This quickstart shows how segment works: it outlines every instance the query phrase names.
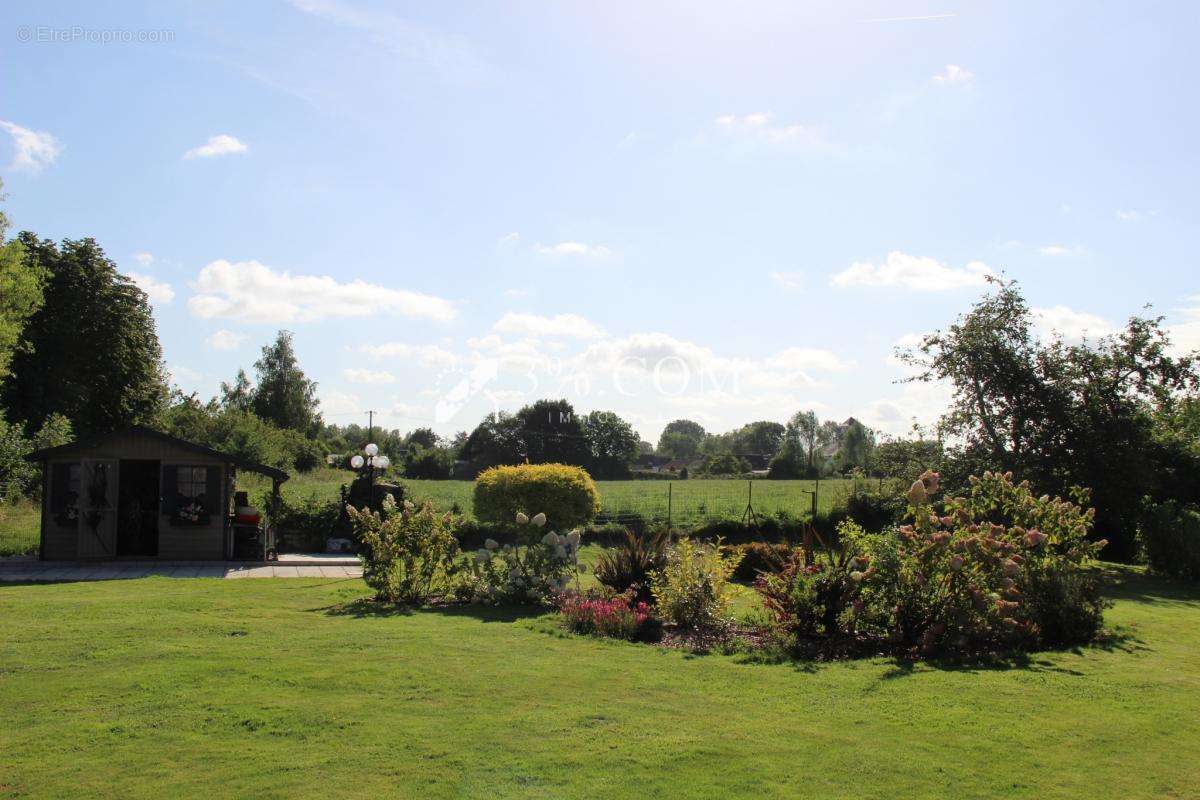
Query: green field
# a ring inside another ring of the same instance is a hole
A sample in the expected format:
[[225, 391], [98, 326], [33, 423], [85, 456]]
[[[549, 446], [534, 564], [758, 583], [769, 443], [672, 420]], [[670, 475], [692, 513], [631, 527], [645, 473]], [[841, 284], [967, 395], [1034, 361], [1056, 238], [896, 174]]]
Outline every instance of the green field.
[[[741, 519], [750, 502], [757, 514], [771, 516], [784, 512], [798, 518], [810, 514], [812, 505], [811, 491], [817, 490], [818, 512], [824, 513], [843, 504], [853, 485], [852, 480], [838, 479], [817, 481], [801, 480], [776, 481], [756, 480], [751, 493], [748, 480], [694, 480], [679, 481], [596, 481], [601, 497], [601, 518], [629, 519], [633, 514], [648, 519], [667, 517], [669, 503], [672, 521], [684, 525], [716, 520]], [[471, 518], [473, 481], [401, 480], [416, 500], [430, 499], [439, 508], [449, 509], [455, 507]], [[323, 469], [294, 477], [283, 485], [284, 494], [292, 499], [337, 498], [340, 486], [352, 480], [353, 474], [345, 470]], [[256, 495], [266, 490], [267, 484], [255, 476], [243, 475], [237, 480]]]
[[1112, 646], [1033, 655], [1026, 661], [988, 667], [912, 666], [881, 658], [833, 664], [754, 664], [739, 656], [701, 655], [564, 634], [552, 617], [514, 609], [465, 608], [403, 612], [353, 604], [365, 594], [360, 581], [170, 579], [0, 586], [0, 797], [256, 797], [548, 798], [809, 797], [1195, 798], [1200, 770], [1200, 591], [1125, 573], [1107, 617], [1120, 636]]
[[[598, 481], [602, 508], [601, 521], [628, 521], [635, 515], [648, 520], [667, 518], [669, 502], [672, 522], [681, 525], [697, 524], [715, 520], [741, 520], [750, 500], [757, 515], [773, 516], [781, 512], [800, 518], [811, 513], [812, 491], [817, 488], [818, 512], [825, 513], [842, 505], [853, 486], [853, 481], [837, 479], [819, 481], [754, 481], [751, 496], [747, 480], [625, 481]], [[0, 506], [0, 557], [37, 553], [39, 539], [38, 506], [24, 501], [16, 506]], [[441, 509], [456, 508], [471, 519], [473, 483], [469, 481], [401, 480], [415, 500], [430, 500]], [[354, 477], [349, 471], [325, 468], [294, 476], [283, 484], [283, 493], [289, 500], [298, 501], [313, 497], [324, 500], [338, 498], [340, 487]], [[255, 503], [269, 490], [269, 481], [252, 473], [238, 475], [238, 488], [248, 490]]]

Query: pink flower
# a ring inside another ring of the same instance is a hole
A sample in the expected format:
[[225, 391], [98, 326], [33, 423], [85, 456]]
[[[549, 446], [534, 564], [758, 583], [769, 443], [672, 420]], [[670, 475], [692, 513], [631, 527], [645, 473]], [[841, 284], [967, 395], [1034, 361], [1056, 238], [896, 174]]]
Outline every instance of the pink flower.
[[1043, 533], [1035, 529], [1031, 529], [1026, 533], [1024, 538], [1026, 545], [1030, 548], [1034, 548], [1045, 542], [1048, 537]]
[[961, 570], [964, 564], [964, 559], [960, 556], [955, 555], [949, 560], [949, 566], [951, 570], [956, 572]]

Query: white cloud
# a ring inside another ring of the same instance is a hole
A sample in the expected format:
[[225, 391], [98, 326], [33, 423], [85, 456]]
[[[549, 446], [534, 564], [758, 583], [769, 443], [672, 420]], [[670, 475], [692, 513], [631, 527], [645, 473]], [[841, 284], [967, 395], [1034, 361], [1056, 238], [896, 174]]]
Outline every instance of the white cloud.
[[932, 77], [932, 81], [936, 84], [946, 86], [965, 86], [972, 83], [975, 76], [972, 72], [954, 64], [947, 64], [942, 71]]
[[503, 296], [510, 298], [523, 298], [528, 296], [532, 293], [528, 290], [524, 289], [511, 288], [503, 291]]
[[1040, 334], [1047, 337], [1057, 334], [1069, 341], [1081, 341], [1087, 338], [1102, 337], [1113, 333], [1118, 329], [1107, 320], [1095, 314], [1075, 310], [1063, 305], [1030, 309], [1035, 327]]
[[133, 257], [142, 267], [148, 267], [155, 261], [155, 257], [151, 253], [144, 251], [133, 253]]
[[534, 251], [540, 255], [557, 258], [562, 257], [582, 257], [596, 259], [606, 259], [614, 255], [613, 251], [605, 245], [592, 244], [570, 241], [565, 241], [550, 245], [538, 243], [534, 246]]
[[223, 329], [215, 332], [206, 339], [207, 343], [210, 348], [220, 351], [230, 351], [238, 348], [247, 338], [246, 334]]
[[812, 369], [824, 371], [844, 371], [850, 368], [850, 364], [842, 360], [831, 351], [825, 349], [794, 347], [786, 349], [767, 359], [765, 363], [768, 367], [786, 370], [805, 370]]
[[350, 318], [392, 313], [444, 322], [453, 319], [457, 313], [452, 303], [442, 298], [406, 290], [396, 290], [358, 280], [343, 284], [328, 276], [294, 276], [287, 272], [279, 272], [256, 261], [236, 262], [219, 260], [208, 263], [201, 271], [193, 287], [197, 293], [187, 301], [192, 315], [203, 318], [229, 318], [272, 323], [316, 321], [329, 318]]
[[409, 361], [415, 362], [422, 366], [431, 366], [446, 367], [454, 365], [459, 361], [459, 357], [453, 353], [436, 345], [417, 345], [396, 341], [361, 346], [360, 351], [378, 358], [385, 358]]
[[170, 284], [161, 281], [151, 276], [134, 272], [127, 272], [127, 276], [148, 296], [151, 302], [158, 304], [170, 304], [174, 298], [176, 293]]
[[1140, 221], [1146, 218], [1155, 216], [1158, 212], [1157, 210], [1142, 211], [1133, 209], [1120, 209], [1114, 213], [1119, 220], [1127, 222], [1135, 222]]
[[843, 288], [853, 286], [901, 286], [913, 291], [944, 291], [986, 285], [988, 277], [996, 275], [985, 263], [977, 261], [969, 262], [964, 268], [954, 268], [929, 257], [917, 257], [898, 251], [890, 251], [884, 263], [878, 265], [867, 262], [855, 262], [849, 267], [833, 276], [831, 282], [833, 286]]
[[598, 326], [581, 316], [574, 314], [560, 314], [550, 317], [531, 314], [507, 312], [492, 327], [497, 332], [539, 337], [567, 337], [583, 339], [593, 339], [604, 335], [604, 331]]
[[203, 373], [189, 367], [178, 365], [169, 365], [167, 370], [171, 383], [178, 385], [182, 387], [192, 388], [204, 378]]
[[497, 243], [500, 246], [513, 246], [519, 243], [521, 238], [519, 232], [515, 231], [512, 231], [500, 237]]
[[757, 112], [743, 115], [727, 114], [717, 117], [715, 121], [718, 131], [724, 134], [773, 144], [793, 143], [810, 146], [823, 146], [827, 144], [819, 130], [813, 127], [798, 124], [780, 125], [772, 123], [772, 114], [764, 112]]
[[798, 290], [803, 288], [804, 273], [797, 271], [773, 271], [768, 274], [774, 282], [782, 288], [789, 290]]
[[1194, 295], [1186, 299], [1196, 305], [1176, 310], [1186, 321], [1167, 326], [1167, 331], [1170, 336], [1172, 353], [1176, 356], [1183, 356], [1200, 349], [1200, 295]]
[[394, 375], [386, 371], [374, 371], [366, 369], [352, 368], [343, 369], [343, 375], [345, 379], [353, 383], [372, 384], [387, 384], [394, 383], [396, 379]]
[[191, 149], [184, 153], [183, 158], [187, 160], [198, 158], [209, 158], [235, 154], [247, 153], [248, 147], [235, 137], [227, 134], [219, 134], [209, 138], [205, 144]]
[[327, 416], [347, 416], [359, 413], [361, 408], [358, 395], [343, 392], [331, 389], [320, 392], [320, 411]]
[[1038, 252], [1042, 255], [1046, 256], [1055, 257], [1078, 255], [1082, 253], [1083, 249], [1077, 246], [1069, 246], [1058, 244], [1050, 244], [1038, 248]]
[[63, 150], [54, 136], [47, 132], [34, 131], [6, 120], [0, 120], [0, 126], [10, 134], [15, 152], [10, 166], [13, 170], [37, 174], [45, 167], [53, 163]]
[[631, 131], [624, 136], [618, 144], [618, 149], [627, 149], [633, 146], [639, 138], [637, 133], [635, 131]]

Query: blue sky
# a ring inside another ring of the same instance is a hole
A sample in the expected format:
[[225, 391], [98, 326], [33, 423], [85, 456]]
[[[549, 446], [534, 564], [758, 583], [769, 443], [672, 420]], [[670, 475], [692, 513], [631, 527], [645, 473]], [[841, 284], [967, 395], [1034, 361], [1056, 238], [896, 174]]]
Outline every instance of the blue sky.
[[1072, 336], [1103, 333], [1150, 302], [1184, 346], [1200, 346], [1200, 294], [1195, 257], [1200, 109], [1194, 101], [1200, 5], [1192, 3], [397, 3], [297, 0], [290, 2], [6, 5], [0, 12], [0, 164], [14, 226], [52, 238], [91, 236], [151, 293], [167, 362], [179, 386], [209, 396], [282, 327], [294, 331], [302, 366], [316, 381], [330, 422], [363, 421], [369, 408], [389, 427], [469, 430], [485, 412], [547, 396], [571, 398], [578, 410], [615, 409], [653, 441], [667, 420], [690, 416], [715, 431], [808, 408], [838, 419], [851, 415], [895, 433], [944, 410], [944, 389], [900, 384], [892, 347], [952, 320], [980, 295], [989, 272], [1017, 279], [1046, 326]]

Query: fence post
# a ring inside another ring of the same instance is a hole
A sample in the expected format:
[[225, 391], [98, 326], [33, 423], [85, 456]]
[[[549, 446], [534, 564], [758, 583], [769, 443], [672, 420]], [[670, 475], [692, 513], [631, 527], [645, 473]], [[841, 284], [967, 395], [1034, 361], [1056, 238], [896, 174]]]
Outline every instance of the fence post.
[[668, 504], [667, 527], [669, 531], [672, 527], [671, 523], [672, 517], [672, 498], [673, 482], [668, 481]]
[[812, 522], [815, 524], [817, 518], [818, 508], [819, 486], [820, 480], [818, 476], [815, 480], [812, 503]]

